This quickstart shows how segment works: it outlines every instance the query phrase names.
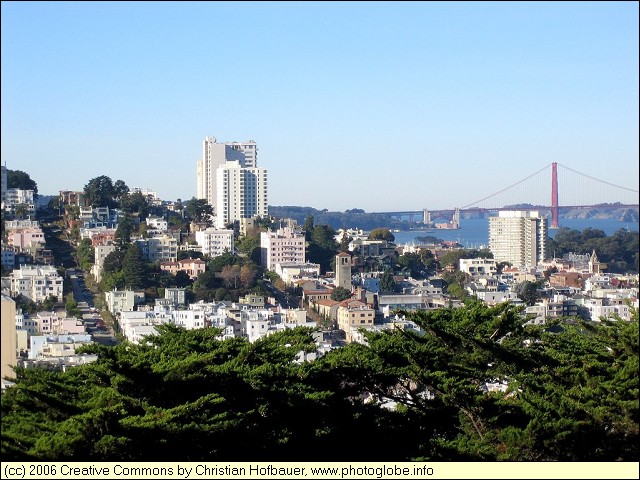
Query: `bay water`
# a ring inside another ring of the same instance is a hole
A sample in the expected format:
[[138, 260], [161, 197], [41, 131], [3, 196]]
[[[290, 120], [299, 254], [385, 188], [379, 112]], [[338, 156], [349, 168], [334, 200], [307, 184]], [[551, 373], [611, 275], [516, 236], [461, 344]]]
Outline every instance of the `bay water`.
[[[394, 243], [401, 245], [413, 243], [417, 237], [434, 237], [446, 241], [455, 241], [465, 248], [474, 249], [488, 247], [488, 236], [489, 222], [488, 218], [478, 218], [474, 219], [461, 219], [460, 228], [456, 230], [438, 229], [434, 228], [428, 229], [393, 232], [395, 239]], [[581, 232], [588, 228], [602, 230], [608, 237], [621, 229], [639, 232], [639, 222], [624, 222], [614, 219], [563, 219], [559, 220], [560, 227], [564, 227]], [[548, 237], [553, 238], [558, 230], [549, 228]]]

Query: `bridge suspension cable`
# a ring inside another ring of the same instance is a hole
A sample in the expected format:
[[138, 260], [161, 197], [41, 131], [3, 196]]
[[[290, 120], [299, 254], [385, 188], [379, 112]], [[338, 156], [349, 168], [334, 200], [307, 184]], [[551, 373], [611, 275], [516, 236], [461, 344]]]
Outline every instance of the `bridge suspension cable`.
[[629, 188], [618, 185], [599, 179], [583, 173], [566, 166], [562, 164], [558, 163], [558, 165], [562, 166], [562, 167], [575, 173], [583, 176], [595, 181], [609, 185], [618, 188], [632, 192], [637, 193], [640, 191]]
[[481, 199], [459, 208], [465, 209], [471, 206], [479, 203], [498, 195], [524, 182], [537, 175], [541, 172], [549, 168], [552, 165], [550, 164], [523, 179], [499, 191]]

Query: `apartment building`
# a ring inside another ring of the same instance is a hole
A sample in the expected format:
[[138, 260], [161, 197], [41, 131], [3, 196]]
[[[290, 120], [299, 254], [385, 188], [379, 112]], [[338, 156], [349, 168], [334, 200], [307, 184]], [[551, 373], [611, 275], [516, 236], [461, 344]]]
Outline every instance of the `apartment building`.
[[337, 318], [338, 328], [344, 331], [348, 342], [352, 342], [352, 329], [356, 330], [361, 327], [373, 326], [375, 317], [375, 310], [371, 307], [363, 303], [356, 300], [345, 300], [337, 309]]
[[257, 146], [255, 141], [251, 140], [244, 142], [228, 142], [224, 143], [218, 142], [214, 136], [209, 136], [204, 139], [202, 147], [202, 157], [197, 163], [197, 199], [204, 199], [212, 206], [216, 206], [217, 196], [217, 169], [226, 162], [235, 161], [239, 161], [242, 167], [251, 168], [257, 167]]
[[206, 268], [206, 263], [200, 259], [186, 258], [175, 262], [162, 262], [160, 265], [161, 270], [166, 271], [174, 275], [181, 271], [185, 272], [189, 276], [191, 280], [196, 280], [200, 274], [204, 272]]
[[1, 341], [0, 372], [0, 377], [4, 386], [5, 381], [4, 377], [15, 378], [13, 367], [17, 365], [17, 348], [16, 325], [16, 305], [14, 300], [9, 296], [1, 293], [1, 313], [0, 317], [1, 333], [0, 337]]
[[143, 255], [151, 262], [164, 262], [166, 261], [173, 262], [177, 260], [178, 243], [177, 239], [169, 235], [163, 234], [163, 235], [146, 239], [137, 239], [136, 242], [140, 247]]
[[21, 265], [19, 269], [15, 269], [10, 275], [11, 291], [12, 296], [22, 295], [35, 302], [41, 302], [50, 296], [53, 296], [60, 300], [63, 298], [63, 279], [58, 273], [55, 267], [48, 265], [44, 266], [30, 265]]
[[489, 217], [489, 247], [494, 256], [496, 262], [507, 262], [516, 267], [535, 267], [546, 258], [547, 242], [547, 219], [542, 217], [538, 211], [500, 211], [497, 217]]
[[216, 217], [216, 224], [218, 228], [224, 228], [229, 224], [243, 219], [268, 216], [267, 183], [267, 172], [265, 168], [251, 167], [244, 167], [240, 161], [228, 161], [217, 168], [216, 178], [217, 182], [215, 207]]
[[7, 189], [4, 196], [4, 201], [3, 205], [6, 212], [12, 216], [16, 215], [19, 207], [23, 205], [26, 209], [26, 215], [30, 216], [35, 215], [36, 210], [34, 192], [33, 190], [26, 190], [13, 188], [11, 189]]
[[304, 233], [294, 230], [288, 227], [284, 227], [274, 232], [261, 232], [260, 242], [261, 252], [261, 264], [270, 271], [276, 271], [276, 265], [282, 263], [287, 263], [306, 264], [305, 247], [305, 237]]
[[201, 248], [203, 254], [211, 257], [220, 256], [226, 251], [230, 253], [234, 253], [234, 231], [229, 229], [224, 229], [206, 228], [208, 229], [197, 231], [195, 234], [195, 239], [197, 243]]

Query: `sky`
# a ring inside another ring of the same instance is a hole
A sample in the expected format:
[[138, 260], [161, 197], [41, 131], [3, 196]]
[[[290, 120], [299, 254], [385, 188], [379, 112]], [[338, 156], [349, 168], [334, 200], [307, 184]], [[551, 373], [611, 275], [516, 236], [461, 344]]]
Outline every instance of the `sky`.
[[[554, 162], [615, 185], [627, 187], [638, 204], [639, 160], [638, 2], [50, 2], [1, 1], [1, 161], [8, 169], [28, 172], [42, 195], [55, 195], [61, 190], [82, 190], [91, 179], [102, 175], [153, 191], [165, 200], [190, 199], [196, 195], [196, 167], [206, 135], [224, 142], [256, 140], [259, 166], [267, 169], [269, 206], [297, 205], [337, 211], [359, 208], [368, 212], [451, 208], [468, 205], [518, 182]], [[611, 188], [598, 201], [618, 201]], [[543, 182], [550, 186], [550, 169], [546, 170]]]

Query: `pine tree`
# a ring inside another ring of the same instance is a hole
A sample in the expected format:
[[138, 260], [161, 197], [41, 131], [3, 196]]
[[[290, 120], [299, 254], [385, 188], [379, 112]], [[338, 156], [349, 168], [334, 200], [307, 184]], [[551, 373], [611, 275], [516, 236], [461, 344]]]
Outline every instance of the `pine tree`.
[[133, 289], [145, 288], [146, 284], [147, 266], [141, 250], [138, 244], [134, 242], [128, 248], [124, 258], [122, 271], [123, 271], [125, 278], [127, 287]]

